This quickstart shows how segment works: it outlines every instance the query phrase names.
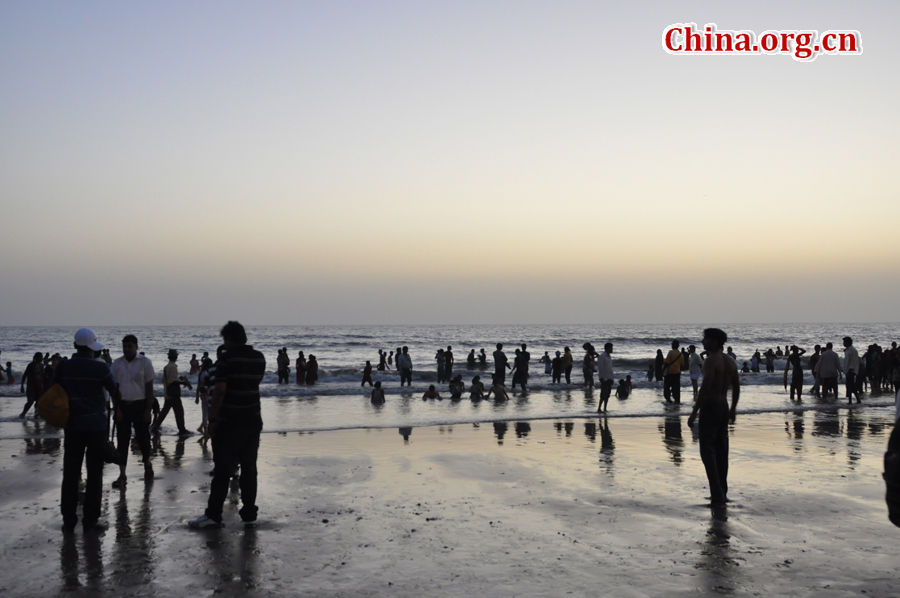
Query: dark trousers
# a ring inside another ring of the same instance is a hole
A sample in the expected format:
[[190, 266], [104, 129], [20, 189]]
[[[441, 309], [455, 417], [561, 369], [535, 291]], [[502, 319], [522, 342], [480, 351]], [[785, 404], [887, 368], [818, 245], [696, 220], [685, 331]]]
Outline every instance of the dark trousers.
[[729, 444], [728, 435], [729, 406], [725, 400], [716, 400], [703, 407], [699, 415], [699, 433], [700, 455], [706, 471], [710, 488], [712, 502], [724, 502], [728, 489], [727, 481]]
[[552, 373], [552, 382], [555, 383], [560, 383], [561, 381], [562, 374], [563, 373], [558, 370], [553, 370]]
[[600, 401], [603, 402], [608, 401], [611, 395], [614, 380], [602, 380], [601, 378], [600, 383]]
[[257, 459], [262, 423], [260, 413], [232, 415], [219, 413], [219, 419], [212, 441], [215, 473], [212, 481], [206, 516], [215, 521], [221, 523], [224, 503], [227, 497], [230, 481], [236, 464], [240, 464], [241, 469], [240, 482], [241, 498], [243, 506], [240, 510], [240, 515], [243, 521], [256, 521], [258, 509], [256, 505], [257, 487]]
[[401, 371], [401, 385], [402, 387], [405, 381], [411, 387], [411, 370], [408, 368], [403, 368]]
[[856, 372], [850, 370], [845, 376], [845, 380], [846, 398], [851, 398], [854, 393], [858, 399], [860, 392], [857, 383], [857, 377]]
[[100, 446], [106, 441], [106, 431], [86, 431], [65, 429], [64, 441], [63, 478], [61, 492], [61, 510], [65, 526], [74, 527], [78, 520], [77, 514], [78, 490], [80, 475], [85, 456], [87, 460], [87, 477], [83, 508], [83, 523], [90, 525], [97, 522], [101, 513], [102, 475], [103, 463]]
[[680, 390], [681, 386], [680, 381], [680, 374], [672, 374], [666, 373], [664, 380], [664, 397], [667, 402], [670, 402], [670, 396], [674, 401], [676, 403], [680, 403]]
[[149, 423], [144, 421], [144, 413], [146, 409], [146, 400], [138, 401], [119, 401], [118, 406], [123, 415], [122, 421], [116, 423], [117, 449], [123, 460], [122, 464], [126, 463], [131, 437], [132, 425], [134, 428], [135, 436], [142, 455], [142, 462], [146, 463], [150, 462], [150, 442]]
[[168, 399], [164, 401], [164, 405], [156, 420], [153, 425], [154, 428], [159, 428], [167, 416], [170, 410], [174, 411], [176, 422], [179, 432], [185, 431], [184, 416], [184, 409], [181, 399]]
[[277, 371], [278, 375], [278, 383], [289, 383], [289, 370], [285, 369], [280, 369]]
[[570, 365], [565, 367], [565, 375], [566, 383], [569, 384], [571, 383], [571, 376], [572, 366]]
[[823, 384], [822, 391], [823, 395], [828, 393], [831, 389], [833, 392], [836, 399], [838, 396], [838, 376], [828, 377], [823, 379]]
[[364, 375], [362, 380], [361, 387], [364, 387], [367, 382], [372, 388], [373, 384], [373, 383], [370, 375]]

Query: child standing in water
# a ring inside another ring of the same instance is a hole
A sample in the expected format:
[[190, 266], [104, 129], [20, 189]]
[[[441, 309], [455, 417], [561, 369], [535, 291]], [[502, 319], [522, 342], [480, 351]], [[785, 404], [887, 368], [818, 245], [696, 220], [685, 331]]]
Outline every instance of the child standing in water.
[[7, 383], [11, 385], [12, 384], [14, 384], [15, 380], [13, 376], [12, 371], [11, 362], [7, 362], [6, 365], [6, 371]]

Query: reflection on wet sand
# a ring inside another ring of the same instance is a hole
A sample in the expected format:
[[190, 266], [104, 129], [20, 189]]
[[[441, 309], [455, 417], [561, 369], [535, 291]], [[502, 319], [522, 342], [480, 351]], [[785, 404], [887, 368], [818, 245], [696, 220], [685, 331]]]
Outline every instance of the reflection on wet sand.
[[[73, 590], [85, 585], [90, 591], [101, 592], [104, 573], [102, 553], [102, 534], [97, 533], [77, 534], [73, 532], [65, 532], [60, 550], [60, 568], [63, 584], [67, 590]], [[83, 571], [81, 568], [80, 557], [83, 552], [84, 562]]]
[[526, 422], [517, 422], [514, 424], [515, 432], [517, 438], [522, 438], [527, 437], [531, 429], [530, 423]]
[[570, 437], [574, 428], [574, 423], [570, 422], [555, 422], [554, 426], [558, 434], [564, 431], [566, 437]]
[[663, 434], [663, 444], [670, 456], [671, 461], [677, 466], [681, 465], [684, 460], [683, 456], [684, 446], [681, 417], [675, 414], [667, 414], [664, 419], [663, 423], [659, 425], [659, 429]]
[[732, 545], [731, 540], [732, 535], [728, 521], [727, 507], [711, 507], [710, 525], [702, 542], [701, 559], [694, 567], [706, 573], [706, 582], [703, 589], [717, 593], [731, 593], [740, 585], [739, 574], [738, 552], [736, 547]]
[[508, 424], [505, 422], [494, 422], [493, 425], [495, 434], [498, 440], [498, 445], [502, 445], [504, 436], [508, 429]]
[[399, 434], [403, 437], [404, 443], [408, 443], [413, 427], [399, 427]]
[[153, 527], [151, 517], [151, 498], [153, 482], [143, 483], [143, 494], [137, 516], [133, 521], [129, 514], [127, 494], [124, 489], [119, 492], [119, 499], [114, 505], [114, 519], [111, 524], [115, 532], [115, 542], [112, 558], [113, 570], [118, 582], [128, 587], [148, 583], [153, 580], [155, 567]]

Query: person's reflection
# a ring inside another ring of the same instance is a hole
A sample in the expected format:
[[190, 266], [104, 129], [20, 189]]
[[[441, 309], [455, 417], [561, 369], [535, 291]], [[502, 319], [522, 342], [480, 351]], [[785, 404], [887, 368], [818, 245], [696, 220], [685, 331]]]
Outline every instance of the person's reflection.
[[737, 586], [738, 564], [734, 561], [738, 551], [730, 544], [731, 532], [728, 522], [727, 506], [711, 507], [710, 526], [702, 543], [703, 548], [700, 553], [703, 558], [694, 568], [706, 571], [708, 578], [706, 587], [725, 592], [731, 591]]
[[100, 591], [104, 573], [102, 554], [102, 540], [103, 534], [95, 533], [88, 533], [83, 536], [83, 546], [85, 561], [85, 570], [87, 581], [87, 587]]
[[61, 575], [64, 586], [67, 590], [73, 590], [81, 585], [78, 574], [79, 554], [76, 542], [76, 535], [74, 531], [64, 532], [63, 541], [60, 551], [60, 563]]
[[604, 468], [607, 475], [612, 476], [613, 474], [615, 443], [608, 424], [608, 418], [604, 417], [600, 422], [601, 447], [600, 450], [600, 462], [604, 464]]
[[502, 445], [504, 436], [508, 429], [508, 424], [505, 422], [494, 422], [493, 425], [495, 434], [498, 440], [498, 445]]
[[804, 416], [804, 411], [794, 411], [789, 417], [791, 418], [791, 422], [786, 422], [785, 425], [788, 432], [788, 436], [794, 440], [794, 451], [802, 451], [803, 445], [803, 439], [805, 431]]
[[554, 426], [558, 434], [565, 431], [565, 437], [570, 437], [574, 429], [574, 423], [570, 422], [555, 422]]
[[840, 423], [837, 409], [828, 409], [830, 410], [816, 412], [813, 422], [813, 430], [812, 435], [818, 437], [840, 437]]
[[245, 530], [241, 539], [240, 550], [238, 557], [238, 565], [241, 571], [241, 579], [244, 589], [252, 589], [258, 587], [257, 570], [258, 538], [256, 528], [251, 528]]
[[663, 435], [663, 440], [664, 446], [669, 454], [671, 460], [676, 466], [680, 466], [683, 461], [684, 442], [682, 434], [682, 425], [681, 418], [676, 414], [667, 414], [663, 423], [659, 428]]
[[113, 548], [114, 552], [112, 558], [114, 575], [118, 577], [117, 582], [127, 587], [148, 583], [152, 579], [154, 567], [153, 550], [153, 541], [151, 521], [150, 497], [153, 484], [151, 481], [144, 484], [141, 504], [136, 519], [132, 522], [129, 512], [125, 489], [121, 491], [114, 508], [115, 514], [114, 527], [116, 534], [116, 541]]
[[412, 431], [412, 427], [400, 427], [399, 430], [399, 434], [404, 437], [403, 438], [405, 443], [408, 443], [410, 435], [411, 435]]
[[585, 422], [584, 426], [585, 428], [585, 436], [587, 436], [591, 443], [596, 443], [596, 436], [597, 428], [596, 423], [592, 422]]
[[850, 410], [847, 415], [846, 435], [850, 442], [847, 443], [848, 451], [848, 465], [851, 470], [855, 469], [856, 464], [860, 459], [860, 441], [866, 426], [855, 410]]
[[516, 422], [514, 425], [515, 433], [518, 438], [522, 438], [527, 437], [531, 429], [530, 423], [526, 422]]

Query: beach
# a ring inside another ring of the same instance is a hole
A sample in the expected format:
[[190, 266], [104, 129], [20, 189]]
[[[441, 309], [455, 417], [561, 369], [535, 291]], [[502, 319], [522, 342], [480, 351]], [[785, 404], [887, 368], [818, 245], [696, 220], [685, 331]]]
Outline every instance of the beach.
[[226, 503], [225, 528], [202, 531], [189, 530], [185, 522], [203, 511], [208, 493], [211, 453], [195, 438], [162, 437], [156, 450], [157, 479], [147, 485], [136, 474], [123, 492], [109, 488], [115, 472], [106, 466], [102, 507], [112, 526], [103, 535], [63, 534], [58, 510], [61, 463], [60, 440], [48, 434], [1, 441], [0, 515], [4, 520], [2, 592], [8, 596], [96, 595], [409, 596], [686, 596], [690, 595], [781, 596], [896, 596], [900, 591], [895, 571], [900, 553], [900, 533], [887, 519], [881, 470], [883, 453], [894, 419], [890, 407], [835, 407], [831, 409], [740, 416], [731, 430], [730, 504], [724, 509], [712, 509], [695, 437], [685, 424], [687, 412], [657, 417], [567, 419], [289, 433], [263, 433], [260, 450], [260, 526], [246, 531], [239, 522], [237, 486]]

